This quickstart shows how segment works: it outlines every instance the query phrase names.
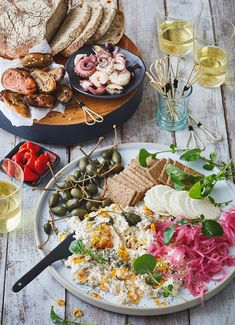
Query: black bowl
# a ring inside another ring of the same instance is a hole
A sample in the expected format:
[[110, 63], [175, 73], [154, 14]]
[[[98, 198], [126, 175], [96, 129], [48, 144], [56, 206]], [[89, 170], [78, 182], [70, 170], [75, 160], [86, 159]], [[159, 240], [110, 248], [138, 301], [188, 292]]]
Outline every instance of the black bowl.
[[[131, 92], [135, 89], [142, 83], [145, 76], [145, 72], [146, 70], [145, 65], [142, 59], [126, 49], [120, 48], [120, 53], [124, 54], [127, 60], [127, 65], [131, 67], [137, 65], [138, 65], [138, 68], [134, 70], [133, 75], [128, 85], [124, 86], [124, 91], [119, 94], [109, 95], [111, 94], [96, 95], [84, 90], [80, 85], [80, 77], [75, 74], [74, 69], [74, 60], [77, 54], [88, 54], [86, 55], [94, 54], [94, 52], [91, 45], [86, 45], [71, 55], [66, 65], [66, 70], [69, 76], [71, 85], [74, 89], [81, 93], [94, 98], [111, 99], [120, 98], [125, 96]], [[103, 48], [106, 45], [98, 45]]]

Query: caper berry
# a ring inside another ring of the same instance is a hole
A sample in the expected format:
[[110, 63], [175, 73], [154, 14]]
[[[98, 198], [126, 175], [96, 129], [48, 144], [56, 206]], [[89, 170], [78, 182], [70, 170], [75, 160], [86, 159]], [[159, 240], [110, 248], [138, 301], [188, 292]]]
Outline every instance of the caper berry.
[[137, 223], [141, 221], [141, 217], [137, 214], [132, 212], [126, 212], [124, 213], [123, 213], [129, 225], [129, 226], [133, 226], [137, 224]]
[[87, 157], [83, 157], [81, 158], [80, 158], [78, 166], [80, 171], [83, 172], [85, 172], [86, 168], [86, 167], [88, 164], [88, 159]]
[[88, 212], [86, 209], [81, 208], [77, 208], [73, 210], [72, 210], [70, 214], [71, 216], [75, 216], [79, 217], [80, 220], [83, 220], [85, 215], [89, 213]]
[[66, 181], [57, 182], [56, 184], [58, 188], [63, 189], [65, 189], [71, 187], [71, 183], [66, 180]]
[[57, 205], [59, 201], [59, 194], [55, 193], [54, 193], [50, 196], [49, 201], [49, 207], [52, 207]]
[[63, 202], [67, 202], [68, 200], [72, 198], [72, 196], [70, 190], [65, 190], [67, 191], [60, 192], [60, 194], [59, 194]]
[[101, 183], [101, 178], [99, 177], [95, 177], [97, 178], [94, 178], [90, 181], [97, 186], [99, 186]]
[[108, 167], [110, 164], [110, 160], [109, 159], [105, 159], [102, 161], [102, 165], [106, 167]]
[[86, 205], [86, 208], [89, 212], [94, 211], [96, 210], [99, 205], [99, 203], [97, 202], [87, 201], [85, 207]]
[[95, 159], [92, 161], [93, 165], [97, 166], [97, 167], [101, 165], [101, 164], [98, 159]]
[[52, 231], [52, 227], [50, 223], [48, 222], [43, 225], [44, 232], [48, 235], [50, 235]]
[[112, 159], [113, 163], [120, 164], [121, 164], [122, 160], [122, 159], [121, 155], [117, 149], [114, 149], [112, 155]]
[[71, 195], [75, 198], [79, 199], [79, 200], [83, 198], [83, 194], [82, 190], [77, 188], [73, 188], [71, 191]]
[[[110, 167], [110, 169], [113, 168], [111, 172], [114, 173], [119, 173], [124, 170], [124, 166], [123, 166], [120, 164], [111, 164]], [[116, 166], [115, 167], [115, 168], [112, 167]]]
[[67, 212], [67, 210], [65, 206], [57, 206], [53, 207], [50, 209], [52, 213], [56, 214], [54, 215], [58, 215], [62, 216], [66, 214]]
[[111, 199], [109, 198], [105, 198], [102, 202], [102, 206], [103, 208], [112, 204], [113, 203]]
[[90, 176], [94, 176], [97, 172], [97, 171], [94, 165], [90, 164], [89, 163], [86, 167], [86, 173]]
[[105, 159], [110, 159], [113, 153], [113, 149], [109, 148], [111, 149], [107, 149], [102, 152], [102, 157]]
[[65, 207], [66, 205], [66, 208], [70, 211], [74, 210], [74, 209], [79, 207], [80, 205], [80, 201], [78, 200], [80, 199], [75, 198], [71, 199], [67, 201]]
[[74, 176], [76, 180], [79, 180], [79, 178], [81, 175], [81, 171], [77, 169], [74, 173]]
[[91, 183], [87, 185], [86, 184], [85, 189], [86, 191], [92, 194], [97, 194], [98, 190], [97, 186], [95, 184], [91, 184]]
[[73, 175], [69, 175], [69, 180], [68, 180], [72, 186], [71, 182], [74, 183], [77, 181], [76, 177]]

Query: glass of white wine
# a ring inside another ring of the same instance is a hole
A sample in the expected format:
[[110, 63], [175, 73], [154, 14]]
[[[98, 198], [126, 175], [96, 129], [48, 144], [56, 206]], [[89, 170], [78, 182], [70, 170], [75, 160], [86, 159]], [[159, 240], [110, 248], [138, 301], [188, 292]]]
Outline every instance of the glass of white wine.
[[15, 229], [19, 224], [21, 220], [22, 210], [22, 186], [24, 178], [23, 171], [20, 166], [13, 161], [9, 159], [0, 160], [0, 233], [6, 233], [11, 231]]
[[200, 19], [197, 29], [197, 33], [194, 46], [194, 54], [195, 60], [201, 67], [202, 74], [199, 80], [199, 84], [205, 87], [214, 88], [219, 86], [224, 83], [228, 66], [231, 43], [232, 38], [234, 35], [234, 25], [229, 21], [219, 16], [207, 16]]
[[163, 5], [164, 1], [158, 2], [157, 9], [157, 19], [158, 39], [160, 50], [169, 55], [176, 56], [184, 56], [190, 52], [193, 48], [194, 39], [195, 35], [195, 30], [203, 8], [202, 1], [200, 0], [168, 0], [166, 3], [166, 7]]

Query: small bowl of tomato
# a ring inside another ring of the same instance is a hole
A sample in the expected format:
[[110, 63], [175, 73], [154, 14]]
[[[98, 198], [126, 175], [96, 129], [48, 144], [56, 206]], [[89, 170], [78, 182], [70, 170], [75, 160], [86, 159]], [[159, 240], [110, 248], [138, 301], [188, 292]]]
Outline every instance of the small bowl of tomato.
[[41, 146], [30, 141], [24, 141], [16, 145], [13, 150], [9, 152], [5, 158], [9, 158], [15, 162], [23, 169], [24, 175], [24, 183], [30, 186], [35, 187], [45, 179], [50, 173], [50, 169], [48, 163], [52, 169], [59, 164], [60, 160], [59, 156], [53, 152]]

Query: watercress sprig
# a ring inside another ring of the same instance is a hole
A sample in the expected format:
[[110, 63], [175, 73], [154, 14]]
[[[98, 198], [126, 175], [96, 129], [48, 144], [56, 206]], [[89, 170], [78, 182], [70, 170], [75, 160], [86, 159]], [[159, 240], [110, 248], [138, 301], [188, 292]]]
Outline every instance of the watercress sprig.
[[82, 322], [70, 321], [62, 318], [55, 313], [54, 308], [52, 305], [50, 308], [50, 317], [53, 322], [53, 323], [57, 324], [68, 325], [66, 324], [81, 325], [98, 325], [96, 324], [86, 323]]
[[95, 260], [99, 263], [102, 264], [106, 261], [105, 260], [103, 256], [104, 255], [98, 254], [93, 254], [91, 250], [86, 248], [82, 241], [83, 240], [76, 240], [72, 241], [69, 247], [69, 251], [72, 253], [76, 254], [80, 254], [84, 255], [89, 256], [94, 260]]
[[159, 282], [159, 277], [157, 277], [154, 271], [154, 270], [156, 266], [156, 259], [153, 255], [149, 254], [144, 254], [139, 257], [133, 262], [133, 267], [134, 271], [138, 274], [148, 274], [149, 278], [151, 279], [153, 284], [157, 284], [163, 291], [163, 293], [167, 293], [168, 294], [167, 296], [171, 295], [175, 297], [181, 298], [185, 303], [186, 301], [186, 300], [173, 292], [173, 287], [169, 289], [170, 288], [166, 287]]
[[[179, 226], [186, 225], [190, 225], [188, 224], [194, 225], [200, 223], [201, 223], [201, 230], [203, 234], [207, 237], [214, 237], [223, 236], [224, 232], [222, 226], [215, 220], [207, 219], [206, 220], [204, 215], [201, 215], [200, 218], [194, 219], [187, 219], [181, 218], [176, 221]], [[169, 227], [165, 228], [164, 232], [163, 233], [163, 243], [167, 245], [171, 243], [172, 241], [176, 226], [176, 224], [172, 224], [170, 228]]]

